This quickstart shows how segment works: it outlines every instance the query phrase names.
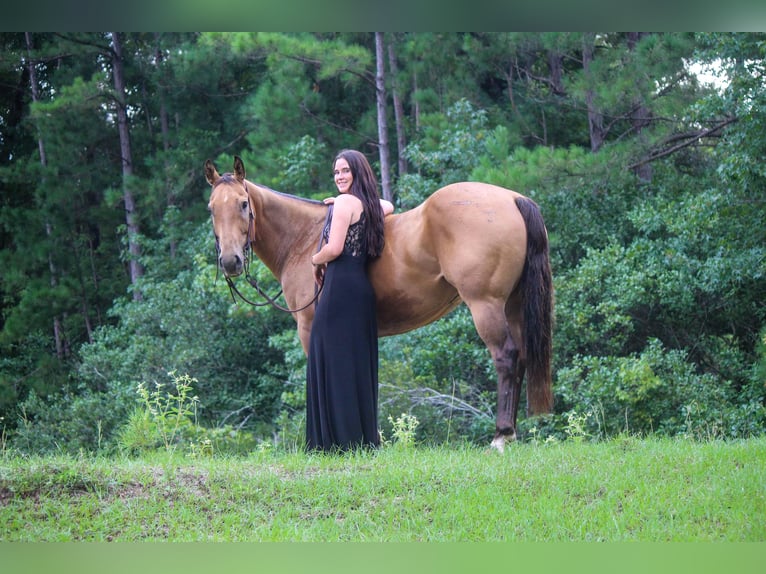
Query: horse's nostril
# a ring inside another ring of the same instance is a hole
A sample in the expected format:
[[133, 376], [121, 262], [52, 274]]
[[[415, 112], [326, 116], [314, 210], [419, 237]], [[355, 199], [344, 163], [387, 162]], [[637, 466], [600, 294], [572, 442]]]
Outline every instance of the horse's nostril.
[[221, 255], [219, 258], [219, 264], [221, 269], [229, 276], [235, 276], [241, 273], [243, 268], [243, 260], [241, 256], [237, 254], [232, 254], [228, 255]]

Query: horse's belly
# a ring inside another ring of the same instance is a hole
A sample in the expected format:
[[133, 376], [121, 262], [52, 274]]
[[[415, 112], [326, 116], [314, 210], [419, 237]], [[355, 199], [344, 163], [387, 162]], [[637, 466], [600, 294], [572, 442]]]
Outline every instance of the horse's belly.
[[455, 289], [445, 283], [444, 286], [434, 291], [406, 291], [402, 290], [386, 294], [378, 297], [377, 304], [378, 332], [380, 337], [405, 333], [433, 322], [442, 317], [459, 305], [461, 301]]

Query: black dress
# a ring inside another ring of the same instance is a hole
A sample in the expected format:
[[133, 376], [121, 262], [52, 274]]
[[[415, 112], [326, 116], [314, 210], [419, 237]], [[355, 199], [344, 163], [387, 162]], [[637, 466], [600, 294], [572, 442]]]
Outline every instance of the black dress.
[[[378, 416], [378, 346], [375, 295], [366, 272], [367, 259], [365, 233], [366, 217], [363, 211], [359, 221], [349, 226], [342, 255], [327, 264], [322, 292], [316, 310], [311, 332], [307, 365], [307, 397], [306, 442], [308, 451], [345, 451], [358, 447], [377, 447], [379, 443]], [[326, 239], [329, 235], [329, 223], [323, 231]]]

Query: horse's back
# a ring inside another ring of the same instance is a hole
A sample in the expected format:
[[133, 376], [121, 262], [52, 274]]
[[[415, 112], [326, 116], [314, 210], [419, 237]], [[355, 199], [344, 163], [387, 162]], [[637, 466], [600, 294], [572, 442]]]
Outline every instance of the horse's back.
[[424, 201], [421, 206], [425, 216], [435, 223], [444, 222], [451, 225], [455, 223], [464, 223], [470, 226], [479, 225], [487, 225], [491, 228], [497, 225], [517, 225], [522, 222], [515, 201], [521, 195], [513, 190], [490, 184], [478, 182], [459, 182], [442, 187]]
[[392, 229], [391, 236], [406, 236], [409, 244], [400, 246], [406, 250], [409, 246], [428, 251], [456, 241], [467, 242], [483, 250], [495, 250], [504, 243], [501, 238], [511, 236], [511, 241], [516, 241], [516, 235], [525, 236], [524, 221], [514, 201], [522, 195], [514, 191], [495, 185], [477, 182], [458, 182], [440, 188], [414, 209], [386, 218]]

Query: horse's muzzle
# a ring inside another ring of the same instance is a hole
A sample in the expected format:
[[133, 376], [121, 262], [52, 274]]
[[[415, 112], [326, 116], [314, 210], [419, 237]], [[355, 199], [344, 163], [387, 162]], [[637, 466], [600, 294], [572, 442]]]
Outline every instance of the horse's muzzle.
[[243, 258], [236, 254], [226, 256], [222, 255], [219, 258], [219, 263], [220, 267], [227, 277], [235, 277], [243, 273]]

